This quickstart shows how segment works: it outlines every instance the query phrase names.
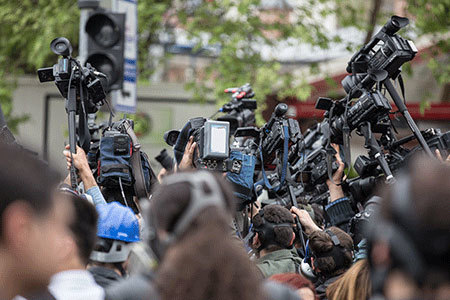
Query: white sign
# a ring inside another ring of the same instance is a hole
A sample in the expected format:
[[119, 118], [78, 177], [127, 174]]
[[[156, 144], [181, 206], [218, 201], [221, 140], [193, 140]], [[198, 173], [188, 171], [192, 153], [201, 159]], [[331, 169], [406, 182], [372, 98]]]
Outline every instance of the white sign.
[[137, 93], [136, 94], [137, 86], [137, 50], [138, 45], [137, 24], [137, 0], [117, 0], [116, 12], [126, 14], [125, 24], [124, 59], [124, 74], [123, 89], [113, 94], [113, 102], [116, 111], [127, 113], [136, 113]]

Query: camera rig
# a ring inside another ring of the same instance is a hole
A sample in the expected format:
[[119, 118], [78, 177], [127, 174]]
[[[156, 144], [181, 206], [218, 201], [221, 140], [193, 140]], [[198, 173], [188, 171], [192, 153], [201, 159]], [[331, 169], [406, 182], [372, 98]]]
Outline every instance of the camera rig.
[[[65, 37], [60, 37], [53, 40], [50, 45], [51, 50], [56, 54], [62, 56], [53, 67], [42, 68], [37, 71], [40, 82], [54, 81], [61, 94], [66, 100], [66, 111], [68, 115], [69, 141], [71, 153], [76, 153], [77, 136], [76, 135], [76, 115], [78, 115], [78, 142], [87, 154], [90, 148], [90, 134], [87, 123], [88, 113], [95, 113], [99, 106], [103, 105], [106, 95], [101, 80], [107, 80], [107, 77], [102, 73], [98, 72], [91, 66], [84, 67], [75, 59], [71, 57], [72, 51], [72, 47], [69, 41]], [[76, 171], [72, 164], [70, 171], [71, 184], [72, 188], [76, 188], [77, 184]]]

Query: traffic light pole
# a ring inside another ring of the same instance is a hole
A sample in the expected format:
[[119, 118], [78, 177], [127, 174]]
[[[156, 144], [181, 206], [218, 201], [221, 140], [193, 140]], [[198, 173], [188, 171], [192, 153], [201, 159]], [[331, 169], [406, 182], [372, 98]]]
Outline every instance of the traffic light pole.
[[78, 59], [83, 66], [87, 60], [88, 48], [88, 36], [85, 29], [85, 25], [87, 21], [90, 11], [99, 7], [101, 1], [97, 0], [78, 0], [78, 6], [80, 10], [79, 41], [79, 54]]

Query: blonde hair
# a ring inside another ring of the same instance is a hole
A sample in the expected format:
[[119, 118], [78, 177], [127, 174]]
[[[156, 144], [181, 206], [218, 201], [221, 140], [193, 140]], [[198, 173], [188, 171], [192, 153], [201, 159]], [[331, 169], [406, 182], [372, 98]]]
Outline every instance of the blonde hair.
[[330, 300], [355, 300], [368, 299], [371, 294], [371, 287], [370, 272], [369, 265], [367, 259], [363, 259], [358, 261], [351, 266], [341, 277], [329, 286], [326, 291], [327, 297]]

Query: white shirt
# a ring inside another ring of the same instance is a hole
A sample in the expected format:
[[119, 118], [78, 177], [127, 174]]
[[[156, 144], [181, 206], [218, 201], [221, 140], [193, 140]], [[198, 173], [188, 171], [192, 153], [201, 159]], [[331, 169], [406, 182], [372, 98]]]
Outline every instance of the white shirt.
[[91, 273], [86, 270], [68, 270], [56, 274], [52, 276], [48, 288], [51, 294], [58, 300], [104, 300], [105, 296], [104, 290], [95, 281]]

